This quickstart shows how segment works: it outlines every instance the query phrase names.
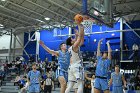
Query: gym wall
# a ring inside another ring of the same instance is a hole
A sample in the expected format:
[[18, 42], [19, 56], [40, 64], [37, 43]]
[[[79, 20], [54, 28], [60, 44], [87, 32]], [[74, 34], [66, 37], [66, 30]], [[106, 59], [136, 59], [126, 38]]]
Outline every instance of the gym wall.
[[[134, 43], [138, 45], [140, 45], [140, 38], [132, 31], [130, 32], [124, 32], [124, 38], [123, 36], [124, 41], [124, 45], [126, 43], [131, 50]], [[135, 22], [131, 22], [131, 24], [129, 24], [133, 29], [136, 28], [140, 28], [140, 27], [139, 23], [140, 25], [140, 21], [133, 21]], [[129, 27], [128, 26], [124, 24], [124, 29], [129, 29]], [[139, 36], [140, 36], [140, 31], [135, 31]]]
[[[53, 31], [41, 30], [40, 33], [40, 40], [42, 40], [45, 44], [46, 45], [51, 49], [55, 50], [55, 51], [59, 50], [59, 44], [61, 44], [62, 42], [66, 42], [65, 41], [68, 36], [61, 37], [55, 36], [54, 37], [54, 32], [56, 31], [53, 30], [58, 30], [57, 31], [57, 34], [61, 34], [60, 33], [63, 35], [64, 34], [69, 34], [69, 28], [65, 27], [67, 28], [61, 29], [56, 29], [52, 30]], [[39, 49], [39, 58], [40, 56], [41, 60], [45, 60], [46, 56], [50, 62], [52, 59], [52, 55], [47, 52], [40, 46]]]
[[[81, 48], [81, 51], [91, 51], [89, 52], [95, 51], [97, 50], [97, 46], [99, 39], [104, 38], [103, 43], [102, 41], [101, 51], [107, 51], [107, 47], [105, 42], [109, 40], [110, 40], [110, 42], [112, 50], [118, 49], [119, 51], [120, 49], [120, 32], [111, 32], [113, 33], [96, 34], [88, 36], [85, 36], [85, 40], [84, 44]], [[66, 40], [68, 36], [58, 37], [59, 36], [54, 36], [54, 32], [57, 31], [57, 34], [59, 34], [61, 33], [62, 35], [70, 33], [69, 32], [69, 28], [64, 28], [66, 29], [56, 29], [51, 31], [43, 30], [40, 31], [40, 40], [44, 41], [45, 45], [47, 45], [49, 48], [57, 51], [59, 48], [59, 44], [63, 42], [65, 42], [65, 40]], [[134, 43], [140, 44], [139, 38], [131, 31], [132, 32], [124, 32], [124, 38], [123, 36], [124, 42], [123, 42], [125, 45], [125, 41], [130, 47], [131, 48]], [[120, 24], [119, 22], [115, 24], [114, 23], [114, 28], [111, 28], [104, 26], [93, 25], [93, 27], [92, 31], [95, 32], [107, 31], [112, 30], [119, 30], [120, 28]], [[40, 46], [39, 47], [39, 58], [41, 58], [41, 60], [45, 60], [46, 56], [50, 62], [52, 59], [52, 55], [47, 52]], [[34, 40], [32, 43], [31, 41], [27, 47], [26, 46], [26, 50], [27, 50], [29, 54], [33, 54], [37, 51], [35, 50], [36, 48]], [[129, 29], [125, 24], [123, 29]], [[29, 36], [25, 34], [26, 39]], [[26, 42], [27, 42], [27, 39], [23, 40]], [[138, 27], [138, 25], [134, 25], [134, 26]], [[135, 22], [133, 23], [135, 24]], [[133, 25], [131, 26], [133, 27]], [[72, 32], [73, 34], [73, 31]]]

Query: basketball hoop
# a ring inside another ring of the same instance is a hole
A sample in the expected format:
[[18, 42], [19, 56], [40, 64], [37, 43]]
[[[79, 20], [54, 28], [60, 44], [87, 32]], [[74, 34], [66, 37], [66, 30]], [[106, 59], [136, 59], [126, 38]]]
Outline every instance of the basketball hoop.
[[84, 20], [83, 19], [82, 25], [84, 26], [84, 30], [85, 34], [90, 34], [92, 31], [92, 26], [95, 21], [94, 19], [88, 18]]

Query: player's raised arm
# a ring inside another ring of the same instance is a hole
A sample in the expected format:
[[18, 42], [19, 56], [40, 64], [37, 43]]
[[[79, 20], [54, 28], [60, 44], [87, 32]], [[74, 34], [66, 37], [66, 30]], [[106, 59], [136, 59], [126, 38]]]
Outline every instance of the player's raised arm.
[[[79, 24], [78, 23], [79, 34], [76, 41], [73, 46], [73, 48], [76, 52], [77, 51], [81, 43], [83, 43], [85, 41], [82, 40], [84, 36], [84, 29], [83, 25]], [[82, 41], [83, 42], [81, 42], [81, 41]]]
[[111, 61], [112, 56], [111, 58], [111, 53], [112, 51], [110, 46], [109, 41], [107, 41], [108, 53], [108, 60], [109, 58]]
[[101, 56], [100, 50], [101, 44], [101, 43], [103, 40], [102, 38], [100, 41], [99, 39], [97, 50], [97, 57], [100, 56]]
[[52, 50], [45, 45], [44, 42], [40, 40], [39, 43], [46, 51], [53, 55], [58, 56], [59, 54], [59, 52]]
[[[79, 35], [79, 31], [76, 29], [74, 30], [75, 34], [75, 41], [76, 41]], [[80, 43], [80, 46], [82, 46], [84, 42], [84, 36], [83, 36]]]

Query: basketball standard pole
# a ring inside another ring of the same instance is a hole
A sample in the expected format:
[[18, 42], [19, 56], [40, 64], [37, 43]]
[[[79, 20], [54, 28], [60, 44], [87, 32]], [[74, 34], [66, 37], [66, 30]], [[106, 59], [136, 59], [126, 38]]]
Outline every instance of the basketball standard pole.
[[9, 58], [8, 56], [8, 62], [11, 62], [11, 54], [12, 48], [13, 36], [12, 38], [13, 29], [11, 29], [10, 38], [10, 43], [8, 53]]
[[[123, 32], [120, 32], [120, 43], [121, 53], [120, 51], [121, 55], [121, 61], [123, 58], [123, 50], [122, 52], [123, 48]], [[121, 17], [120, 22], [120, 30], [123, 30], [123, 19]], [[120, 63], [120, 65], [121, 65], [121, 64]]]
[[85, 16], [87, 13], [87, 0], [82, 0], [83, 5], [82, 8], [83, 12], [82, 12]]

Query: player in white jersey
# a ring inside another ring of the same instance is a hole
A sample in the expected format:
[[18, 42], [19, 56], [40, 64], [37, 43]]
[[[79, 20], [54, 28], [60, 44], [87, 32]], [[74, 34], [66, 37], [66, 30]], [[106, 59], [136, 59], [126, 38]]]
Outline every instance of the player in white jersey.
[[66, 44], [70, 46], [69, 51], [71, 56], [70, 59], [70, 64], [68, 74], [68, 86], [65, 92], [65, 93], [69, 93], [73, 86], [74, 86], [75, 82], [77, 82], [78, 88], [77, 93], [83, 93], [83, 81], [81, 80], [83, 80], [82, 76], [83, 78], [82, 73], [83, 71], [82, 60], [80, 56], [80, 51], [79, 49], [82, 44], [83, 44], [84, 40], [84, 27], [80, 24], [78, 24], [79, 33], [77, 38], [78, 39], [74, 40], [70, 37], [66, 40]]

